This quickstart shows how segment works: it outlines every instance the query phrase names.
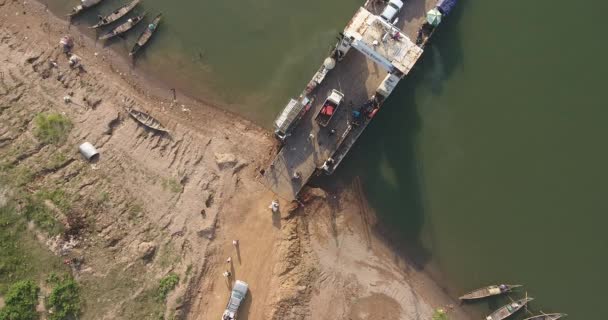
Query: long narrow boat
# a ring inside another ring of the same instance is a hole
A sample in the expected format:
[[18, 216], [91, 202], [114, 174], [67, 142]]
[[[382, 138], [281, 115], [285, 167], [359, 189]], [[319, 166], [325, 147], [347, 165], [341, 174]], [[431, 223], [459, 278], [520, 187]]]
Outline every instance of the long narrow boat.
[[474, 300], [502, 294], [509, 292], [515, 288], [521, 287], [522, 285], [499, 284], [501, 285], [492, 285], [472, 291], [458, 298], [461, 300]]
[[535, 316], [530, 317], [523, 320], [557, 320], [567, 316], [567, 314], [559, 313], [554, 313], [550, 314], [543, 314]]
[[533, 300], [533, 298], [526, 298], [513, 302], [498, 309], [488, 316], [487, 315], [486, 320], [502, 320], [507, 318], [525, 306], [529, 302]]
[[118, 35], [124, 33], [128, 31], [140, 22], [145, 17], [146, 13], [144, 12], [143, 14], [130, 18], [125, 22], [104, 35], [100, 37], [100, 40], [106, 40]]
[[98, 28], [109, 24], [116, 21], [124, 16], [132, 10], [139, 4], [140, 0], [133, 0], [132, 2], [125, 4], [112, 12], [112, 13], [103, 17], [100, 16], [100, 19], [98, 23], [88, 28]]
[[156, 119], [144, 112], [136, 110], [130, 107], [125, 107], [126, 111], [138, 122], [146, 127], [157, 131], [164, 132], [168, 132], [170, 131], [166, 128]]
[[75, 16], [87, 9], [92, 7], [98, 4], [104, 0], [81, 0], [79, 5], [75, 7], [73, 7], [72, 11], [67, 15], [70, 19]]
[[136, 54], [150, 39], [156, 30], [159, 24], [162, 17], [162, 14], [158, 14], [154, 19], [146, 28], [142, 34], [139, 37], [136, 43], [132, 49], [129, 54], [129, 56], [132, 56]]

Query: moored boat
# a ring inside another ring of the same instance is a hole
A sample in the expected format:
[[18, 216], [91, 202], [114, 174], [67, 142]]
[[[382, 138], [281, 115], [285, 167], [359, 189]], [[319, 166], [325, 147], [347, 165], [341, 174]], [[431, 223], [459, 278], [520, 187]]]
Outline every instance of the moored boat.
[[169, 133], [169, 130], [162, 125], [158, 120], [146, 113], [141, 111], [136, 110], [130, 107], [125, 107], [126, 111], [138, 122], [146, 127], [156, 131], [165, 132]]
[[145, 17], [146, 13], [145, 12], [142, 14], [128, 19], [127, 21], [113, 29], [111, 31], [100, 37], [100, 40], [106, 40], [126, 32], [133, 28], [136, 25]]
[[70, 19], [75, 16], [87, 9], [92, 7], [98, 4], [104, 0], [81, 0], [79, 5], [75, 7], [73, 7], [72, 11], [67, 15]]
[[136, 43], [132, 49], [129, 54], [131, 56], [135, 55], [141, 48], [145, 46], [148, 41], [149, 41], [156, 30], [159, 24], [162, 17], [162, 14], [158, 14], [151, 23], [150, 23], [139, 37]]
[[104, 16], [105, 17], [100, 16], [100, 19], [98, 23], [89, 28], [96, 28], [104, 26], [116, 21], [124, 16], [133, 9], [139, 4], [140, 0], [133, 0], [132, 2], [125, 4], [112, 12], [111, 14]]
[[507, 318], [515, 313], [525, 306], [528, 305], [526, 304], [534, 299], [532, 298], [523, 298], [525, 299], [518, 300], [504, 306], [498, 309], [488, 316], [487, 315], [486, 320], [502, 320]]
[[472, 291], [458, 298], [461, 300], [474, 300], [502, 294], [509, 292], [515, 288], [521, 287], [522, 285], [499, 284], [501, 285], [493, 285], [478, 289]]
[[563, 318], [567, 316], [567, 314], [559, 313], [552, 313], [550, 314], [543, 314], [535, 316], [530, 317], [523, 320], [557, 320]]

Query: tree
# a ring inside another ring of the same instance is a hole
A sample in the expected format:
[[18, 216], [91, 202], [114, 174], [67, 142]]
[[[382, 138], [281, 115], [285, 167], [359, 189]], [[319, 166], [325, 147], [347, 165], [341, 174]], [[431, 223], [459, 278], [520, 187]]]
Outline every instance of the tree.
[[0, 320], [33, 320], [38, 319], [38, 314], [36, 311], [36, 306], [38, 302], [38, 296], [40, 289], [36, 283], [30, 280], [24, 280], [15, 283], [10, 287], [6, 296], [4, 308], [0, 312]]

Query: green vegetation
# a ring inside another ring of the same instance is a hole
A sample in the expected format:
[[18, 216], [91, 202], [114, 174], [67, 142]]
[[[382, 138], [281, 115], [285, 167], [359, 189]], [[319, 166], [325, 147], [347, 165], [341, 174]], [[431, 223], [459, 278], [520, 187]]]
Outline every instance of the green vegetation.
[[9, 291], [9, 287], [13, 284], [20, 281], [29, 279], [36, 280], [42, 280], [45, 274], [54, 271], [66, 270], [66, 267], [62, 264], [61, 259], [55, 256], [46, 248], [38, 242], [34, 235], [27, 232], [27, 222], [23, 215], [17, 213], [15, 206], [10, 203], [0, 208], [0, 294], [5, 294]]
[[441, 309], [436, 309], [432, 317], [432, 320], [449, 320], [447, 314], [445, 310]]
[[62, 212], [67, 212], [71, 206], [71, 200], [62, 189], [56, 189], [54, 190], [42, 190], [37, 192], [33, 195], [25, 195], [24, 200], [25, 204], [23, 212], [26, 218], [34, 223], [42, 230], [46, 232], [50, 235], [56, 235], [62, 233], [64, 230], [63, 225], [57, 221], [56, 214], [45, 202], [47, 200], [51, 202]]
[[162, 185], [163, 189], [167, 190], [167, 189], [174, 193], [178, 193], [182, 192], [183, 188], [183, 186], [175, 179], [164, 179], [162, 183]]
[[161, 248], [159, 248], [157, 256], [156, 261], [161, 268], [167, 268], [181, 261], [181, 255], [177, 254], [173, 247], [172, 243], [169, 241], [163, 244]]
[[107, 202], [110, 200], [110, 196], [108, 192], [107, 191], [103, 191], [99, 193], [95, 198], [96, 205], [100, 206], [104, 206], [109, 203]]
[[13, 279], [18, 279], [21, 271], [20, 267], [26, 264], [27, 258], [21, 253], [21, 247], [19, 242], [20, 238], [20, 233], [27, 229], [24, 221], [16, 214], [15, 209], [11, 206], [4, 206], [0, 208], [0, 293], [6, 292], [9, 284]]
[[40, 199], [46, 200], [50, 200], [56, 207], [65, 212], [71, 207], [71, 199], [66, 194], [64, 190], [60, 189], [48, 190], [44, 189], [36, 192], [35, 196]]
[[61, 152], [56, 152], [51, 158], [50, 156], [50, 160], [46, 166], [46, 168], [53, 169], [58, 167], [65, 163], [68, 159], [68, 158], [65, 153]]
[[34, 176], [33, 172], [29, 168], [25, 167], [16, 167], [10, 163], [5, 162], [0, 165], [0, 184], [10, 184], [16, 187], [22, 187], [26, 185], [31, 182]]
[[166, 276], [160, 280], [159, 285], [158, 291], [157, 300], [161, 301], [165, 301], [170, 291], [171, 291], [176, 287], [179, 282], [179, 277], [178, 275], [174, 273], [170, 273], [170, 274]]
[[63, 232], [63, 226], [57, 221], [54, 212], [43, 202], [47, 199], [38, 194], [25, 196], [24, 214], [27, 219], [35, 223], [36, 226], [50, 235], [57, 235]]
[[67, 275], [62, 278], [52, 273], [47, 280], [51, 284], [54, 286], [46, 302], [47, 308], [50, 311], [48, 319], [53, 320], [74, 319], [79, 315], [81, 307], [80, 288], [76, 281]]
[[191, 273], [193, 268], [192, 264], [188, 264], [185, 273], [186, 278], [188, 278], [189, 277]]
[[65, 142], [68, 134], [72, 128], [72, 123], [68, 118], [58, 113], [42, 113], [37, 115], [35, 119], [36, 127], [34, 133], [41, 143], [46, 144], [59, 144]]
[[38, 319], [38, 314], [36, 311], [36, 306], [38, 302], [38, 296], [40, 289], [36, 283], [30, 280], [23, 280], [13, 284], [9, 289], [5, 299], [5, 306], [0, 311], [0, 320], [29, 320]]
[[131, 203], [129, 206], [128, 212], [129, 214], [128, 216], [129, 220], [133, 220], [139, 217], [142, 212], [143, 212], [143, 208], [141, 204], [137, 203]]

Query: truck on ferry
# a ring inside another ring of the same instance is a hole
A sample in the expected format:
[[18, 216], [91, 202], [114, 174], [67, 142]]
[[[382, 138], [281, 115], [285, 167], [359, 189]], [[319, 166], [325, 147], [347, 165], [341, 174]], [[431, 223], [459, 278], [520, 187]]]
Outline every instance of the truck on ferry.
[[344, 98], [344, 94], [336, 89], [333, 89], [323, 104], [316, 116], [315, 119], [321, 127], [326, 127], [330, 122]]

